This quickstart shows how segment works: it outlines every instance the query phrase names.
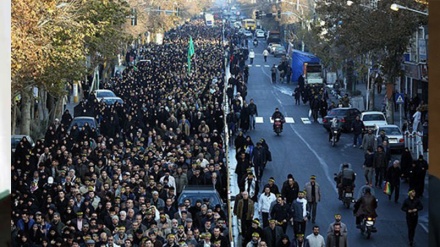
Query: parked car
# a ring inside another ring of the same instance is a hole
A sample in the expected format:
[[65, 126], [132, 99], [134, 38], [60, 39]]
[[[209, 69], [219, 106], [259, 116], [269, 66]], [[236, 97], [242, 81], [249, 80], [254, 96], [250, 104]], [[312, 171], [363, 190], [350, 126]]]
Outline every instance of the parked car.
[[355, 120], [356, 116], [361, 115], [361, 112], [356, 108], [347, 107], [343, 107], [341, 108], [335, 108], [329, 111], [327, 115], [323, 119], [323, 127], [328, 131], [330, 131], [331, 124], [331, 120], [336, 117], [337, 118], [341, 121], [341, 125], [344, 132], [350, 132], [352, 123]]
[[374, 130], [375, 129], [377, 125], [385, 125], [389, 124], [387, 123], [385, 115], [382, 112], [378, 111], [364, 111], [366, 112], [362, 112], [360, 119], [362, 120], [366, 130], [372, 129]]
[[20, 142], [23, 138], [23, 137], [27, 137], [26, 138], [33, 148], [35, 144], [32, 138], [28, 135], [11, 135], [11, 149], [14, 154], [16, 149], [16, 148]]
[[228, 212], [227, 208], [226, 203], [223, 202], [219, 194], [215, 188], [211, 185], [202, 185], [204, 186], [196, 185], [189, 185], [185, 186], [178, 198], [178, 205], [184, 202], [185, 199], [189, 199], [191, 203], [191, 207], [195, 205], [197, 200], [199, 200], [203, 201], [204, 199], [208, 199], [209, 201], [209, 205], [213, 207], [217, 205], [220, 205], [224, 212], [226, 213]]
[[113, 91], [106, 89], [99, 89], [92, 92], [96, 95], [95, 96], [98, 100], [99, 102], [102, 98], [107, 97], [117, 97]]
[[280, 56], [286, 55], [287, 52], [284, 46], [275, 46], [275, 48], [273, 54], [275, 57]]
[[256, 33], [256, 37], [259, 38], [264, 38], [265, 36], [265, 32], [263, 30], [259, 29], [257, 29], [255, 33]]
[[404, 137], [402, 132], [400, 128], [396, 125], [376, 125], [375, 128], [376, 132], [375, 133], [376, 139], [377, 139], [382, 131], [384, 131], [386, 136], [388, 137], [389, 147], [390, 149], [395, 150], [401, 151], [403, 150], [405, 145], [404, 141]]
[[270, 49], [270, 53], [273, 54], [274, 54], [275, 50], [277, 47], [281, 47], [281, 44], [276, 44], [276, 43], [272, 45]]
[[99, 128], [95, 118], [94, 117], [82, 116], [78, 116], [80, 117], [75, 117], [72, 121], [67, 131], [69, 134], [71, 129], [76, 123], [79, 129], [87, 123], [91, 128], [95, 128], [98, 133], [99, 133]]

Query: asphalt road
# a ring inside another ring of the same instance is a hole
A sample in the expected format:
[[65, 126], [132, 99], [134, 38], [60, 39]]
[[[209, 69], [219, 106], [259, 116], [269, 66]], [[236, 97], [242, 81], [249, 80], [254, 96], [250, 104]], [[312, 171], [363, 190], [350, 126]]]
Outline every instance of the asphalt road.
[[[352, 147], [352, 135], [344, 132], [339, 143], [333, 148], [328, 141], [328, 134], [321, 124], [308, 121], [308, 105], [295, 106], [292, 94], [295, 84], [271, 84], [270, 66], [280, 63], [280, 58], [274, 58], [271, 54], [265, 64], [262, 54], [263, 49], [266, 45], [263, 39], [259, 39], [259, 46], [255, 49], [256, 57], [250, 71], [247, 101], [253, 98], [258, 107], [259, 118], [260, 122], [256, 124], [256, 130], [247, 133], [255, 143], [261, 138], [265, 138], [270, 147], [273, 159], [267, 166], [260, 187], [265, 185], [269, 177], [275, 177], [275, 182], [280, 188], [290, 172], [302, 188], [312, 174], [317, 176], [316, 180], [321, 186], [322, 199], [318, 206], [316, 224], [320, 226], [324, 238], [328, 225], [333, 221], [334, 213], [342, 213], [342, 222], [347, 223], [348, 231], [349, 246], [378, 246], [408, 246], [407, 229], [404, 212], [400, 208], [408, 190], [408, 185], [402, 182], [399, 203], [395, 204], [393, 200], [389, 201], [387, 196], [383, 194], [382, 189], [375, 189], [379, 204], [377, 212], [379, 216], [376, 223], [378, 232], [373, 234], [370, 240], [363, 237], [355, 226], [355, 218], [352, 212], [352, 208], [346, 209], [338, 199], [333, 174], [337, 172], [341, 163], [350, 162], [357, 174], [356, 187], [360, 188], [365, 182], [362, 169], [363, 157], [363, 151]], [[415, 242], [416, 246], [428, 246], [428, 200], [426, 196], [422, 201], [424, 208], [419, 217], [419, 224], [416, 231]], [[284, 131], [280, 136], [276, 136], [272, 129], [270, 117], [277, 106], [286, 118], [292, 118], [293, 122], [284, 124]], [[306, 235], [312, 233], [312, 224], [308, 222]], [[289, 237], [293, 237], [293, 230], [290, 226], [287, 230]], [[397, 158], [401, 155], [393, 155], [393, 158]], [[252, 46], [251, 40], [248, 46]]]

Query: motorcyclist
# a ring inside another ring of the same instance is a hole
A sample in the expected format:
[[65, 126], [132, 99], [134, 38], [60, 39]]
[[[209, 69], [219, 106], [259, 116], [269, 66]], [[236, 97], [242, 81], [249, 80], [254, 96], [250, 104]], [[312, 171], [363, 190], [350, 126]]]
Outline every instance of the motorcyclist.
[[255, 38], [254, 37], [253, 43], [254, 47], [257, 47], [258, 45], [258, 40]]
[[331, 120], [331, 123], [329, 135], [329, 141], [330, 143], [333, 135], [333, 131], [336, 130], [338, 131], [338, 133], [336, 137], [336, 142], [338, 142], [342, 131], [341, 131], [342, 129], [341, 124], [338, 118], [337, 119], [336, 117]]
[[371, 188], [367, 186], [363, 188], [364, 190], [362, 197], [357, 200], [354, 206], [354, 208], [353, 212], [356, 217], [356, 224], [357, 228], [361, 228], [360, 227], [361, 222], [364, 217], [371, 217], [376, 218], [377, 216], [376, 212], [377, 204], [377, 200], [375, 196], [371, 194]]
[[275, 119], [279, 118], [280, 120], [281, 118], [281, 130], [283, 130], [284, 117], [282, 113], [280, 112], [278, 106], [276, 109], [275, 107], [275, 111], [272, 115], [271, 119], [274, 120], [273, 128], [275, 131]]
[[337, 176], [336, 180], [338, 189], [339, 200], [343, 199], [342, 198], [342, 193], [344, 188], [348, 186], [351, 186], [353, 189], [355, 185], [354, 182], [356, 178], [356, 174], [355, 173], [351, 168], [349, 163], [345, 163], [342, 165], [342, 169]]

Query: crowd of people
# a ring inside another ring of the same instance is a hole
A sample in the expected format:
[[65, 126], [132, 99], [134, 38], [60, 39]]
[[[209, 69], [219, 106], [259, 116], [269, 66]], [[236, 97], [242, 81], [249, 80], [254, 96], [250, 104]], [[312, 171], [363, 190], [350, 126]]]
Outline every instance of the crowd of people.
[[[226, 203], [227, 169], [225, 162], [225, 145], [222, 135], [224, 127], [224, 52], [221, 27], [206, 27], [202, 20], [193, 20], [165, 35], [163, 45], [145, 44], [130, 52], [143, 62], [128, 66], [122, 73], [103, 83], [101, 87], [111, 90], [124, 100], [123, 104], [117, 103], [110, 105], [98, 101], [92, 92], [84, 92], [85, 97], [78, 106], [81, 112], [91, 114], [97, 121], [99, 128], [74, 126], [68, 131], [73, 116], [67, 109], [61, 118], [50, 125], [43, 139], [37, 140], [33, 148], [24, 137], [13, 155], [12, 172], [12, 200], [13, 204], [11, 236], [13, 246], [153, 246], [157, 247], [166, 246], [229, 246], [229, 234], [227, 213], [218, 205], [212, 205], [208, 197], [195, 201], [185, 200], [178, 203], [178, 197], [186, 185], [213, 185]], [[194, 41], [195, 55], [192, 60], [191, 70], [188, 74], [187, 52], [190, 35]]]

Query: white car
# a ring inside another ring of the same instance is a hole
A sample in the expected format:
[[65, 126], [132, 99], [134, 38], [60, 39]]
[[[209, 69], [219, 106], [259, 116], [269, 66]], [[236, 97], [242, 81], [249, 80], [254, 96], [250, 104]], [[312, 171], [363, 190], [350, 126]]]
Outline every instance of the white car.
[[101, 101], [102, 98], [109, 97], [117, 97], [113, 91], [105, 89], [98, 89], [93, 92], [98, 100], [99, 101]]
[[378, 111], [364, 111], [366, 112], [362, 112], [361, 115], [360, 120], [362, 120], [364, 125], [367, 130], [372, 129], [372, 130], [376, 129], [376, 126], [379, 126], [388, 125], [385, 115], [382, 112]]
[[263, 30], [256, 30], [255, 34], [256, 32], [256, 37], [259, 38], [264, 38], [265, 36], [265, 34]]
[[376, 141], [382, 131], [383, 131], [388, 138], [389, 145], [390, 149], [395, 150], [399, 150], [399, 151], [403, 150], [405, 146], [403, 133], [402, 132], [400, 128], [396, 125], [376, 125], [376, 130], [375, 135]]
[[253, 35], [251, 31], [247, 30], [246, 30], [243, 32], [244, 36], [248, 37], [252, 37]]
[[271, 54], [273, 54], [276, 48], [277, 47], [281, 47], [281, 45], [276, 43], [269, 43], [268, 47], [267, 48]]

